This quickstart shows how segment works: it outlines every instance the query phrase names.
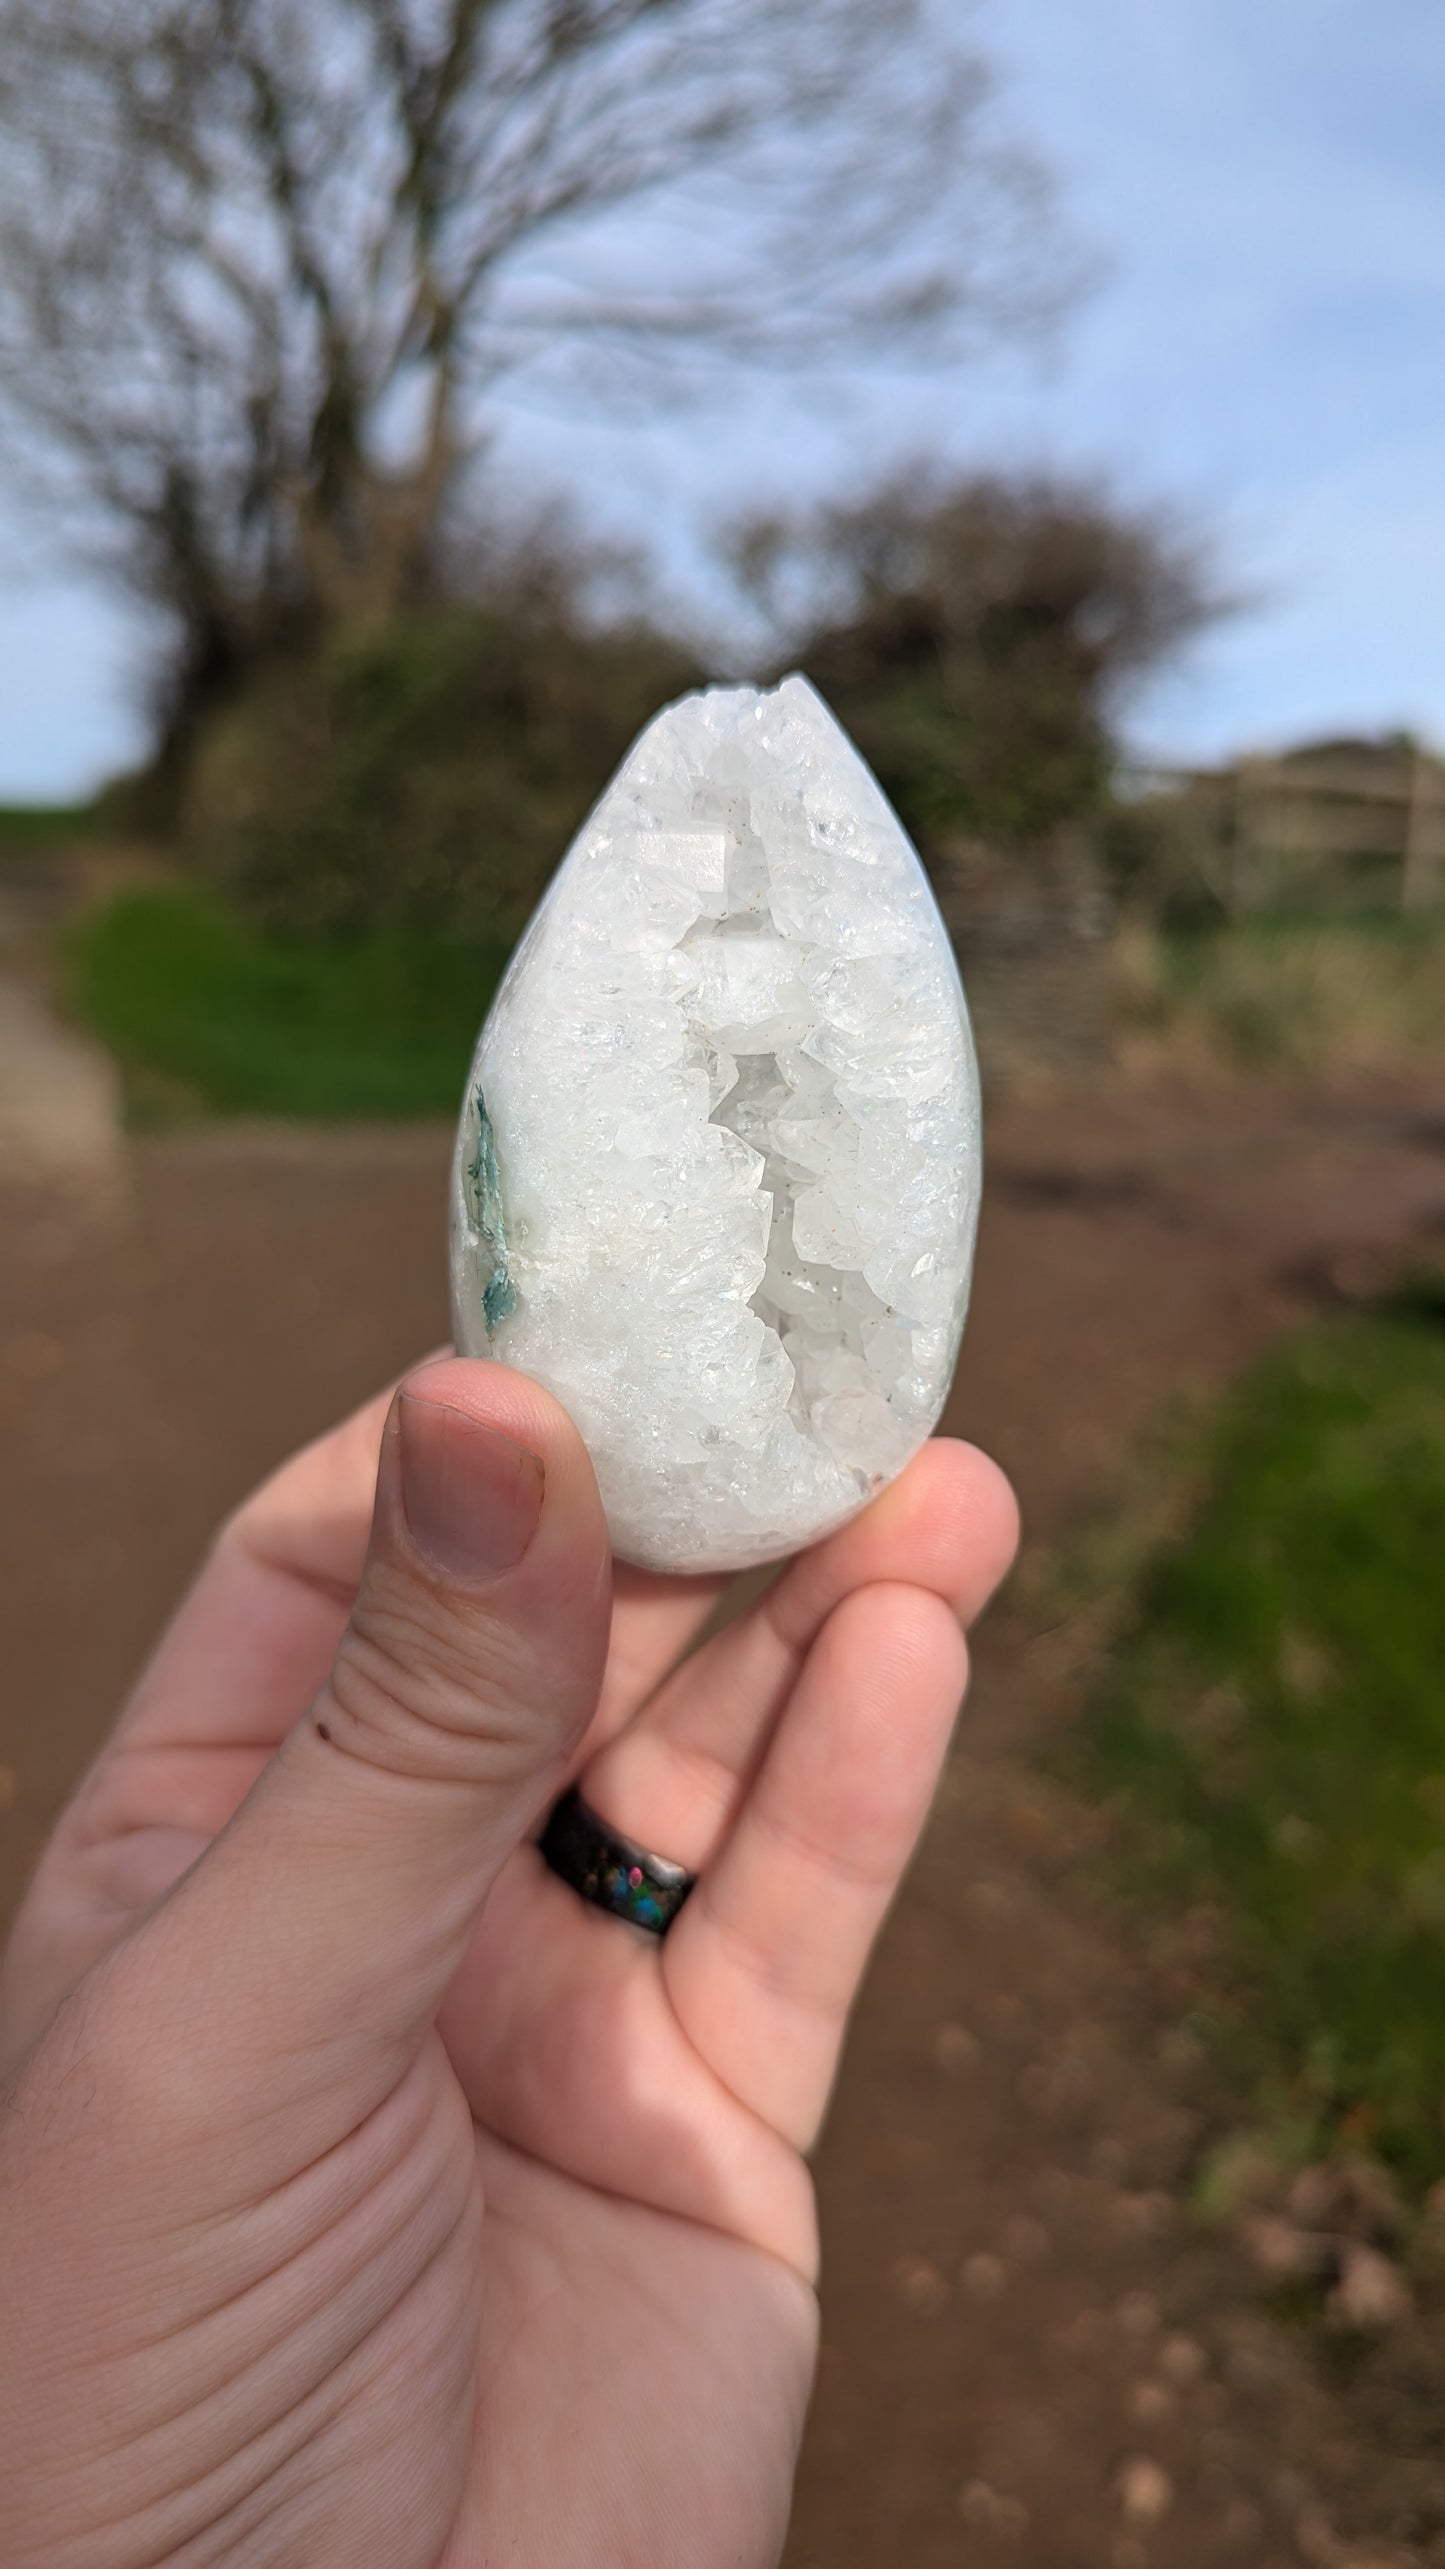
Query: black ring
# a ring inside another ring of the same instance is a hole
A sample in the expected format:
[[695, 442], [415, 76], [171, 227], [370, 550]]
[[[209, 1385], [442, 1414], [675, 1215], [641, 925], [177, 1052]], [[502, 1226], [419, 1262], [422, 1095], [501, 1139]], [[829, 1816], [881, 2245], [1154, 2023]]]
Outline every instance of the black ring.
[[585, 1900], [650, 1933], [664, 1935], [692, 1888], [697, 1877], [682, 1866], [644, 1849], [603, 1822], [572, 1787], [556, 1803], [538, 1845], [547, 1865]]

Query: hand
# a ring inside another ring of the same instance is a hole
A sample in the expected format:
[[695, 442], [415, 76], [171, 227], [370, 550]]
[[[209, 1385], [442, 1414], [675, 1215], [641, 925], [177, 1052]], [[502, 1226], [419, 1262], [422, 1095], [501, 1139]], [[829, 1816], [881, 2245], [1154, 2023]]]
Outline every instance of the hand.
[[[610, 1572], [604, 1523], [588, 1459], [567, 1417], [532, 1383], [493, 1365], [440, 1360], [289, 1463], [227, 1526], [112, 1738], [60, 1824], [19, 1919], [0, 1995], [0, 2469], [7, 2569], [461, 2569], [764, 2565], [780, 2551], [814, 2352], [815, 2217], [806, 2166], [864, 1960], [923, 1819], [966, 1674], [962, 1632], [1010, 1561], [1015, 1519], [1002, 1478], [971, 1448], [938, 1441], [857, 1521], [789, 1566], [763, 1600], [678, 1665], [725, 1583]], [[589, 1907], [542, 1865], [532, 1835], [570, 1776], [615, 1827], [700, 1871], [699, 1885], [663, 1942]]]

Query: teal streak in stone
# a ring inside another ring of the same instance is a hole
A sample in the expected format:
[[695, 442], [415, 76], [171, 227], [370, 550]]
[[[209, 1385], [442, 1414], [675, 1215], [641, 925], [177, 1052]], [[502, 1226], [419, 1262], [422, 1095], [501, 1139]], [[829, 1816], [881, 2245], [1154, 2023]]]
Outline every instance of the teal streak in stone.
[[489, 1338], [516, 1309], [518, 1297], [509, 1272], [506, 1228], [494, 1134], [481, 1086], [476, 1087], [473, 1103], [475, 1131], [474, 1146], [465, 1171], [470, 1208], [475, 1226], [491, 1257], [492, 1272], [483, 1294], [483, 1314]]

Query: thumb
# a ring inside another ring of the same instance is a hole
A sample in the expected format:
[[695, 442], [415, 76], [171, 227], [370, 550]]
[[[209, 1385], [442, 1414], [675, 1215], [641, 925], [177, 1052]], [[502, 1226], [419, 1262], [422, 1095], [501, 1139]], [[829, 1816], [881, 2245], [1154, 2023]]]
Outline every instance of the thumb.
[[220, 1837], [143, 1931], [151, 1991], [158, 1973], [179, 2016], [169, 2049], [211, 2116], [231, 2091], [242, 2113], [313, 2102], [328, 2122], [339, 2100], [350, 2117], [390, 2090], [429, 2028], [497, 1872], [556, 1793], [596, 1703], [608, 1639], [611, 1567], [604, 1519], [589, 1459], [566, 1413], [534, 1383], [501, 1367], [457, 1358], [428, 1366], [402, 1383], [384, 1429], [370, 1542], [359, 1592], [327, 1683]]

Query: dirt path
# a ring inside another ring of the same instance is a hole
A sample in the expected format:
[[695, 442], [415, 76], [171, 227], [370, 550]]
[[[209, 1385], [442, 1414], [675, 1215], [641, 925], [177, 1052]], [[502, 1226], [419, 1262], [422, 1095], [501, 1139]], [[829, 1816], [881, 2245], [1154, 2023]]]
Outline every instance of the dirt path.
[[[1180, 2032], [1170, 1956], [1083, 1890], [1080, 1814], [1038, 1782], [1033, 1761], [1068, 1697], [1061, 1639], [1034, 1635], [1006, 1606], [981, 1637], [976, 1690], [933, 1829], [874, 1971], [820, 2165], [828, 2259], [824, 2356], [789, 2569], [926, 2569], [1010, 2559], [1049, 2569], [1445, 2559], [1421, 2529], [1445, 2526], [1445, 2485], [1431, 2454], [1439, 2369], [1416, 2331], [1383, 2348], [1344, 2397], [1315, 2377], [1311, 2348], [1260, 2316], [1254, 2283], [1187, 2222], [1181, 2187], [1214, 2104]], [[279, 1453], [445, 1332], [439, 1244], [444, 1135], [185, 1134], [134, 1146], [131, 1209], [100, 1220], [52, 1190], [11, 1190], [0, 1202], [0, 1669], [0, 1892], [6, 1901], [217, 1514]], [[951, 1422], [992, 1445], [1017, 1477], [1034, 1543], [1057, 1537], [1173, 1391], [1217, 1379], [1308, 1300], [1445, 1223], [1445, 1088], [1340, 1101], [1257, 1093], [1208, 1100], [1107, 1090], [997, 1115], [977, 1300]]]
[[[1180, 2023], [1187, 1931], [1157, 1939], [1091, 1900], [1084, 1883], [1087, 1822], [1038, 1772], [1070, 1704], [1069, 1636], [1039, 1635], [1006, 1603], [980, 1637], [975, 1687], [929, 1840], [879, 1956], [821, 2161], [828, 2272], [824, 2358], [788, 2569], [927, 2569], [1013, 2557], [1040, 2569], [1445, 2559], [1398, 2545], [1424, 2523], [1445, 2526], [1445, 2474], [1405, 2448], [1435, 2441], [1440, 2409], [1422, 2417], [1423, 2391], [1441, 2388], [1438, 2351], [1396, 2342], [1349, 2403], [1322, 2386], [1310, 2346], [1262, 2316], [1256, 2280], [1187, 2218], [1188, 2176], [1217, 2105]], [[1170, 1398], [1224, 1379], [1268, 1333], [1320, 1297], [1390, 1271], [1408, 1241], [1445, 1232], [1445, 1097], [1358, 1101], [1132, 1095], [997, 1117], [977, 1299], [949, 1422], [997, 1451], [1016, 1478], [1034, 1546], [1060, 1535]]]
[[[125, 1182], [120, 1125], [120, 1083], [112, 1061], [77, 1031], [61, 1022], [49, 1005], [33, 963], [35, 895], [24, 899], [14, 881], [0, 883], [0, 1186], [35, 1184], [113, 1195]], [[42, 900], [50, 884], [41, 877]]]

